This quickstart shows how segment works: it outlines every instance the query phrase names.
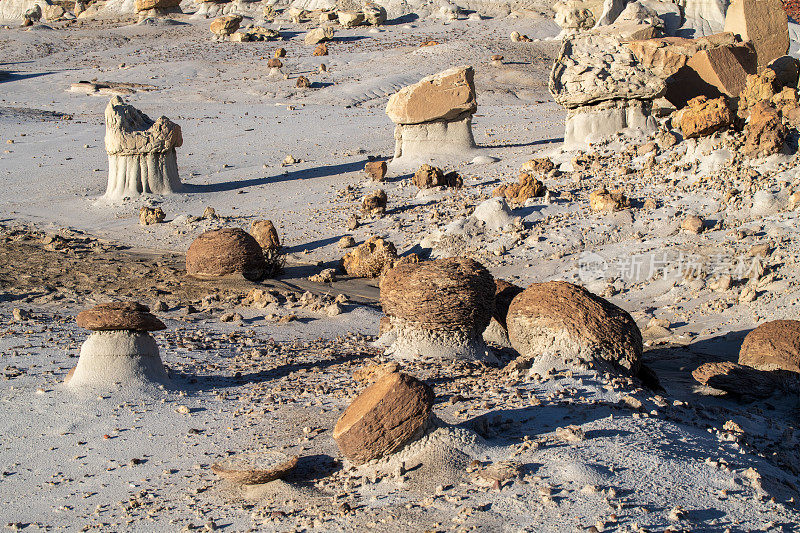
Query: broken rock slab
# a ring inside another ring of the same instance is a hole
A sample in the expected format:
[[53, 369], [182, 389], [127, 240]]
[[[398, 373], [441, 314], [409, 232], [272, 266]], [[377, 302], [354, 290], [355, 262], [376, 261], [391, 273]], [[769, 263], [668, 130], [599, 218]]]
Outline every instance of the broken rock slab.
[[775, 59], [788, 54], [790, 43], [788, 29], [788, 18], [780, 0], [733, 0], [727, 10], [725, 20], [724, 31], [733, 33], [741, 37], [742, 41], [751, 42], [755, 50], [758, 69], [763, 68]]
[[352, 464], [359, 465], [389, 455], [421, 435], [430, 419], [434, 397], [432, 389], [426, 384], [409, 375], [398, 372], [386, 373], [361, 393], [347, 408], [337, 422], [333, 432], [333, 437], [342, 453]]
[[143, 193], [166, 194], [181, 191], [181, 183], [178, 173], [177, 160], [175, 148], [181, 146], [183, 141], [181, 127], [163, 116], [154, 121], [137, 109], [127, 104], [119, 97], [115, 95], [110, 101], [105, 111], [106, 128], [105, 145], [109, 162], [109, 172], [107, 188], [104, 198], [112, 201], [139, 195]]

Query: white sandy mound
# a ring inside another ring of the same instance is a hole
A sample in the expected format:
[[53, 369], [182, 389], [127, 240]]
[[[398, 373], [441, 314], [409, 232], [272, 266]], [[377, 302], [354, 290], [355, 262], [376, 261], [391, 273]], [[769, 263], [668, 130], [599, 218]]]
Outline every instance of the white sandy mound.
[[75, 389], [90, 387], [113, 387], [121, 384], [124, 388], [146, 387], [155, 383], [167, 384], [169, 380], [159, 356], [159, 351], [154, 339], [146, 333], [123, 331], [98, 331], [92, 333], [82, 346], [79, 360], [74, 373], [68, 383], [68, 388]]

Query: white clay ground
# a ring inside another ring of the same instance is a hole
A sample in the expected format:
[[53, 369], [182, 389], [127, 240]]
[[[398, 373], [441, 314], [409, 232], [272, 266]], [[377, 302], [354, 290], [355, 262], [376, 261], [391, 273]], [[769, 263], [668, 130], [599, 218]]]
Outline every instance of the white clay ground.
[[[205, 229], [273, 219], [290, 253], [287, 281], [334, 265], [344, 252], [335, 245], [341, 236], [385, 235], [403, 252], [414, 251], [426, 235], [468, 216], [496, 185], [516, 180], [517, 168], [535, 154], [552, 155], [565, 173], [545, 181], [554, 197], [512, 211], [523, 219], [524, 229], [495, 232], [456, 222], [458, 244], [499, 276], [522, 285], [556, 278], [580, 282], [631, 312], [644, 332], [653, 316], [669, 322], [669, 328], [647, 332], [645, 361], [660, 378], [664, 393], [640, 389], [580, 370], [538, 380], [479, 365], [420, 363], [405, 368], [434, 387], [442, 428], [386, 463], [349, 470], [330, 435], [338, 415], [363, 386], [351, 378], [353, 370], [382, 358], [371, 344], [380, 314], [377, 305], [348, 303], [343, 314], [331, 318], [282, 305], [266, 310], [220, 301], [208, 311], [185, 316], [181, 308], [201, 301], [172, 301], [161, 316], [169, 329], [154, 334], [176, 390], [70, 393], [61, 383], [88, 334], [73, 323], [77, 312], [119, 294], [68, 295], [57, 299], [17, 293], [0, 283], [0, 522], [24, 530], [173, 531], [192, 526], [228, 531], [460, 531], [686, 530], [697, 531], [798, 530], [798, 396], [785, 394], [750, 403], [706, 395], [695, 389], [689, 372], [704, 361], [735, 360], [743, 334], [763, 320], [798, 317], [798, 216], [782, 203], [798, 171], [793, 156], [753, 163], [758, 175], [727, 161], [713, 139], [686, 155], [687, 142], [665, 153], [655, 179], [636, 172], [620, 175], [616, 158], [589, 172], [571, 172], [572, 154], [558, 153], [564, 115], [545, 89], [548, 71], [558, 47], [556, 42], [512, 43], [507, 37], [514, 29], [533, 38], [553, 37], [558, 29], [546, 18], [502, 18], [475, 21], [412, 21], [379, 29], [341, 30], [327, 58], [312, 57], [302, 41], [304, 25], [284, 25], [284, 43], [212, 43], [206, 20], [171, 26], [138, 26], [110, 21], [67, 28], [0, 29], [0, 184], [0, 223], [5, 229], [26, 225], [52, 234], [66, 227], [139, 249], [182, 252]], [[475, 65], [479, 107], [473, 126], [476, 141], [495, 163], [453, 166], [464, 176], [465, 189], [419, 195], [406, 176], [382, 184], [389, 197], [388, 215], [348, 232], [345, 224], [369, 189], [362, 170], [368, 156], [389, 157], [393, 149], [393, 125], [382, 110], [391, 91], [458, 63]], [[109, 98], [66, 91], [72, 82], [94, 79], [155, 85], [127, 99], [154, 119], [163, 114], [182, 126], [185, 141], [177, 156], [186, 194], [106, 205], [96, 200], [104, 192], [108, 160], [103, 148], [103, 110]], [[290, 478], [243, 492], [217, 479], [209, 465], [238, 454], [270, 451], [302, 456]], [[722, 265], [751, 264], [753, 246], [771, 244], [753, 302], [739, 302], [743, 282], [723, 292], [709, 288]], [[587, 196], [601, 184], [622, 187], [635, 202], [633, 209], [606, 215], [590, 213]], [[516, 474], [498, 484], [476, 482], [477, 471], [508, 460]], [[278, 45], [286, 48], [288, 80], [267, 78], [266, 60]], [[168, 215], [166, 225], [139, 226], [138, 207], [160, 204]], [[676, 229], [689, 212], [716, 224], [699, 236]], [[345, 281], [325, 290], [375, 296], [374, 282]], [[756, 190], [772, 188], [769, 205], [750, 209]], [[700, 276], [684, 277], [687, 261], [706, 261]], [[263, 317], [297, 312], [300, 320], [280, 325]], [[299, 73], [320, 85], [304, 92], [293, 87]], [[191, 222], [212, 205], [223, 220]], [[721, 202], [730, 186], [742, 191], [740, 203]], [[657, 259], [677, 271], [665, 274], [646, 270]], [[29, 320], [13, 321], [13, 307], [32, 312]], [[219, 322], [229, 312], [241, 313], [243, 322]], [[609, 269], [586, 272], [587, 257]], [[625, 148], [617, 142], [599, 148], [619, 155]], [[489, 64], [491, 54], [505, 55], [503, 67]], [[327, 75], [313, 74], [321, 61], [330, 67]], [[655, 210], [640, 207], [648, 197], [658, 201]], [[282, 167], [287, 154], [303, 162]], [[640, 276], [624, 269], [645, 264]], [[582, 431], [555, 431], [574, 424]], [[441, 44], [419, 48], [428, 39]]]

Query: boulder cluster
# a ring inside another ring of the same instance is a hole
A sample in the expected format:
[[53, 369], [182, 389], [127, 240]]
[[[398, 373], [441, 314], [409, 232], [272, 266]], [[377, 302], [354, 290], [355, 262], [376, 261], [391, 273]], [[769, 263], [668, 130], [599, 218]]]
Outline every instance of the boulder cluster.
[[570, 0], [557, 3], [556, 19], [566, 31], [561, 50], [551, 72], [549, 88], [555, 100], [567, 109], [565, 148], [578, 148], [620, 132], [647, 135], [654, 133], [665, 124], [680, 132], [683, 138], [703, 137], [728, 128], [744, 128], [746, 139], [745, 154], [754, 157], [774, 154], [782, 149], [789, 130], [796, 126], [798, 62], [787, 55], [789, 48], [787, 16], [778, 0], [737, 0], [719, 14], [705, 13], [714, 23], [700, 24], [689, 16], [690, 1], [679, 14], [687, 21], [682, 29], [669, 24], [672, 11], [656, 11], [643, 2], [600, 4], [588, 1]]

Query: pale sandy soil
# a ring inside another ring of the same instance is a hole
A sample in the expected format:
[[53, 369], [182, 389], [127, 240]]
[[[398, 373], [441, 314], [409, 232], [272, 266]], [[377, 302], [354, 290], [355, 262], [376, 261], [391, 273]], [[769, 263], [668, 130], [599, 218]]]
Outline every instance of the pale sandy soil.
[[[511, 30], [546, 39], [558, 33], [550, 21], [532, 18], [413, 22], [340, 32], [328, 58], [313, 58], [301, 39], [305, 26], [283, 25], [283, 43], [212, 43], [206, 22], [184, 18], [184, 25], [137, 26], [125, 21], [0, 30], [0, 139], [5, 143], [0, 158], [0, 347], [4, 380], [0, 382], [0, 522], [25, 530], [173, 531], [192, 526], [234, 531], [459, 531], [687, 530], [700, 531], [798, 530], [797, 394], [782, 393], [754, 402], [710, 395], [694, 387], [690, 372], [704, 361], [735, 360], [744, 333], [765, 319], [798, 317], [797, 215], [779, 206], [753, 213], [752, 197], [758, 189], [774, 190], [779, 205], [796, 176], [796, 159], [787, 157], [732, 166], [723, 146], [683, 144], [665, 153], [649, 175], [640, 156], [621, 161], [625, 146], [613, 143], [598, 149], [613, 156], [582, 172], [559, 149], [564, 114], [546, 92], [548, 70], [558, 46], [555, 42], [510, 43]], [[406, 370], [431, 384], [437, 394], [436, 414], [445, 426], [402, 453], [407, 474], [386, 463], [351, 470], [329, 435], [336, 419], [362, 386], [351, 378], [353, 370], [383, 358], [372, 344], [380, 314], [375, 281], [342, 280], [328, 286], [306, 282], [305, 277], [339, 261], [338, 238], [385, 234], [402, 252], [417, 251], [424, 235], [449, 225], [460, 250], [481, 260], [496, 275], [520, 284], [560, 278], [585, 284], [631, 312], [644, 330], [653, 316], [669, 321], [668, 332], [647, 336], [646, 360], [664, 387], [658, 392], [589, 372], [562, 373], [540, 381], [482, 365], [414, 363]], [[371, 185], [361, 171], [369, 156], [388, 158], [393, 151], [393, 126], [383, 111], [388, 94], [422, 77], [457, 64], [474, 64], [480, 104], [473, 131], [483, 154], [499, 159], [486, 165], [449, 164], [465, 177], [464, 189], [422, 195], [401, 175], [382, 185], [389, 197], [388, 215], [349, 232], [345, 223]], [[151, 305], [163, 300], [168, 330], [155, 335], [175, 389], [72, 394], [61, 383], [87, 334], [73, 323], [77, 311], [110, 298], [135, 298]], [[162, 198], [140, 198], [113, 205], [98, 200], [106, 181], [103, 111], [109, 97], [67, 92], [71, 82], [94, 79], [155, 85], [157, 90], [136, 92], [128, 100], [154, 118], [164, 114], [182, 126], [185, 142], [177, 157], [186, 193]], [[262, 310], [242, 304], [252, 282], [191, 283], [182, 276], [180, 255], [201, 231], [225, 225], [248, 226], [255, 217], [274, 220], [291, 255], [283, 279], [264, 283], [281, 295], [280, 302]], [[514, 181], [518, 167], [536, 153], [551, 154], [565, 173], [545, 180], [554, 197], [515, 209], [525, 229], [500, 232], [456, 229], [499, 183]], [[288, 479], [244, 492], [219, 480], [209, 465], [237, 454], [268, 451], [300, 455], [300, 466]], [[752, 263], [751, 248], [766, 243], [772, 245], [755, 301], [738, 302], [743, 283], [719, 293], [707, 287], [721, 264]], [[635, 202], [632, 209], [612, 214], [590, 213], [587, 197], [600, 183], [622, 187]], [[349, 295], [343, 314], [331, 317], [286, 301], [306, 290], [320, 296]], [[493, 489], [474, 482], [474, 459], [482, 468], [508, 460], [517, 474]], [[266, 61], [278, 45], [286, 47], [288, 79], [267, 77]], [[145, 227], [138, 225], [138, 207], [147, 204], [164, 207], [167, 224]], [[710, 229], [698, 236], [677, 231], [686, 213], [703, 215]], [[668, 263], [673, 272], [631, 272], [632, 257]], [[580, 269], [588, 253], [598, 254], [608, 270], [596, 278]], [[586, 438], [569, 443], [556, 436], [556, 428], [579, 425]], [[62, 251], [47, 249], [42, 236], [59, 232], [67, 239]], [[211, 205], [222, 220], [186, 222]], [[307, 74], [316, 87], [301, 92], [293, 87], [296, 74]], [[684, 276], [688, 261], [705, 263], [701, 276]], [[742, 190], [741, 201], [724, 202], [726, 188]], [[31, 312], [27, 320], [13, 321], [14, 307]], [[504, 66], [490, 65], [490, 55], [504, 54]], [[242, 314], [242, 321], [220, 322], [231, 311]], [[276, 318], [290, 314], [299, 320], [279, 325]], [[320, 61], [329, 65], [328, 75], [315, 74]], [[658, 200], [656, 209], [641, 208], [647, 198]], [[743, 433], [722, 429], [732, 419]], [[287, 154], [303, 162], [282, 167]], [[418, 48], [432, 38], [440, 45]]]

